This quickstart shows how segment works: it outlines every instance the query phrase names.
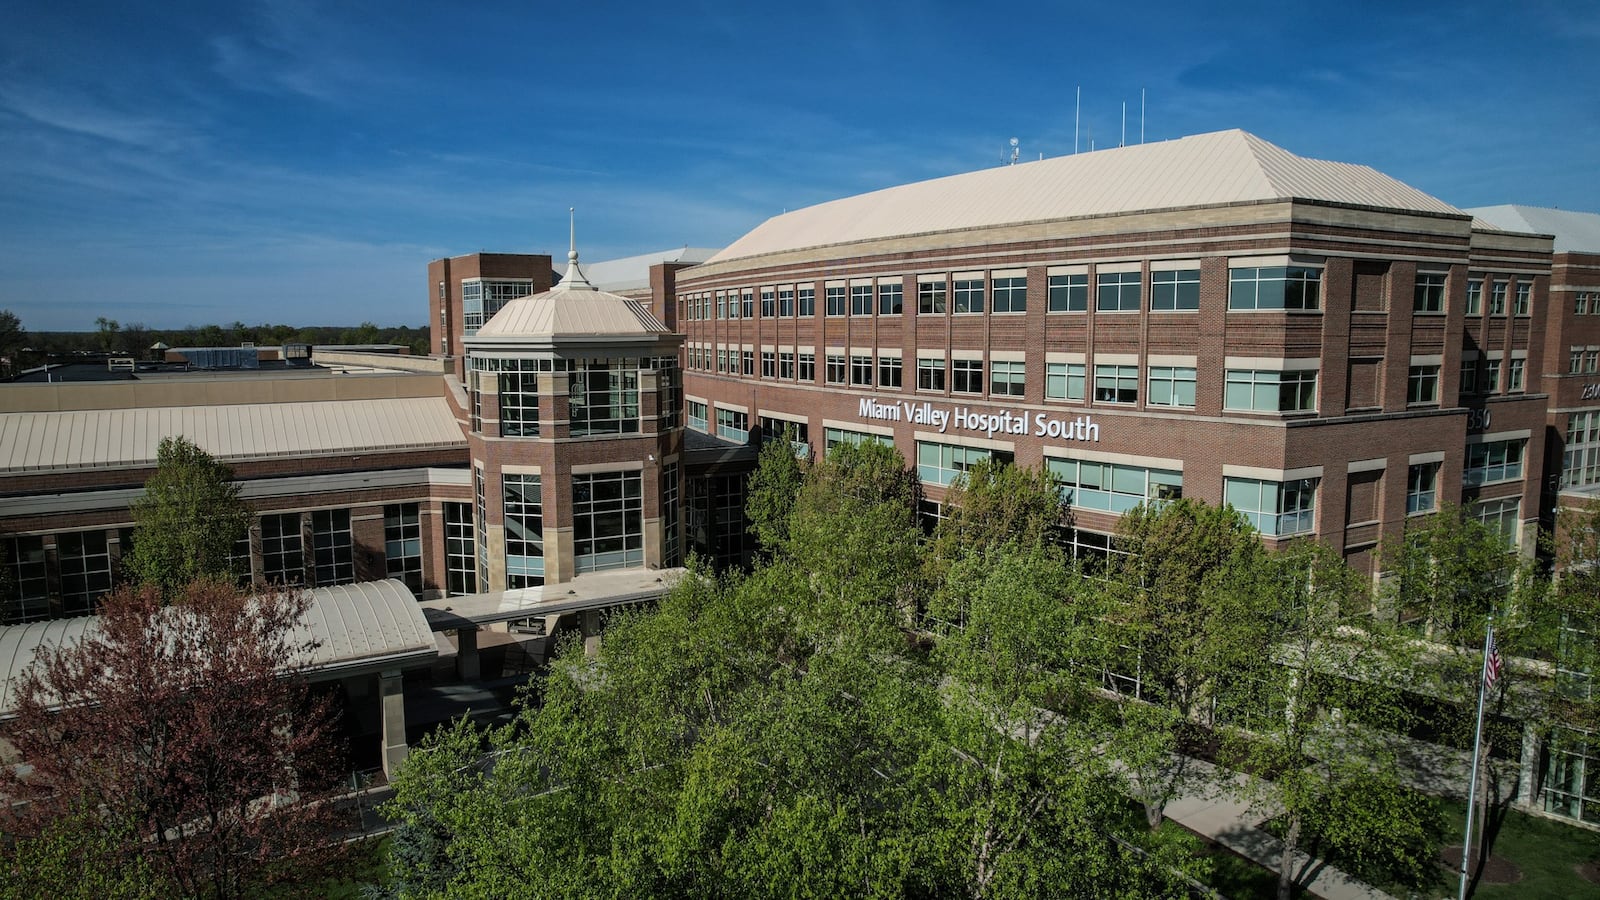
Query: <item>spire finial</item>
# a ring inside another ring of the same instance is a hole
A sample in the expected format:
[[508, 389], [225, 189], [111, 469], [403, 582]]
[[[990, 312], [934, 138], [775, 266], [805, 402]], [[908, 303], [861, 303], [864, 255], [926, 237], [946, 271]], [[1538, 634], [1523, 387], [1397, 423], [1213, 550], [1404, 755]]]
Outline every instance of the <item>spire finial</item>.
[[566, 272], [561, 281], [553, 290], [589, 289], [594, 290], [593, 285], [586, 280], [578, 265], [578, 252], [576, 248], [575, 229], [575, 207], [569, 207], [569, 239], [568, 266]]

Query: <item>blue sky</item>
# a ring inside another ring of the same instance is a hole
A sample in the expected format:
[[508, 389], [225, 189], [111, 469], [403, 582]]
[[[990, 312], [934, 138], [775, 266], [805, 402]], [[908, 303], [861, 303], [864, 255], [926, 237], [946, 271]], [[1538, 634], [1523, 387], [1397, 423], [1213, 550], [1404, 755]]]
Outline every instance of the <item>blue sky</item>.
[[723, 246], [771, 215], [841, 196], [997, 164], [1013, 135], [1027, 159], [1073, 152], [1075, 90], [1082, 86], [1081, 148], [1116, 144], [1126, 100], [1129, 142], [1138, 140], [1140, 90], [1147, 91], [1146, 141], [1241, 127], [1301, 155], [1368, 164], [1460, 207], [1513, 202], [1600, 212], [1600, 4], [1589, 2], [1229, 3], [1220, 11], [1201, 3], [922, 3], [816, 0], [806, 3], [511, 3], [165, 2], [144, 4], [18, 0], [0, 31], [0, 302], [33, 330], [91, 330], [98, 315], [160, 328], [210, 323], [421, 324], [426, 320], [426, 261], [478, 250], [564, 253], [567, 207], [578, 207], [580, 249], [590, 261], [680, 246]]

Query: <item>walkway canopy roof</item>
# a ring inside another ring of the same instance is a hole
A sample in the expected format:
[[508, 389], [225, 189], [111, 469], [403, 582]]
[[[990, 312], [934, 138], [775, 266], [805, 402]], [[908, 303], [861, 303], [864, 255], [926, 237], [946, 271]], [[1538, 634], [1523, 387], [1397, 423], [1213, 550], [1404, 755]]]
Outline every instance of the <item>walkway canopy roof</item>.
[[[316, 641], [316, 649], [300, 660], [311, 680], [326, 680], [429, 664], [437, 655], [437, 645], [422, 610], [408, 587], [396, 580], [311, 589], [311, 604], [291, 642]], [[13, 715], [21, 676], [45, 647], [73, 644], [98, 631], [99, 617], [79, 617], [0, 627], [0, 720]]]

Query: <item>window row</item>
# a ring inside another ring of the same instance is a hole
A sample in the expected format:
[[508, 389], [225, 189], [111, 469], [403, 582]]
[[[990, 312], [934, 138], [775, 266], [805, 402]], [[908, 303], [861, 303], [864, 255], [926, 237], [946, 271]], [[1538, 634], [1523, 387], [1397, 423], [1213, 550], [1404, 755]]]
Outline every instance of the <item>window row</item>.
[[[1523, 281], [1516, 283], [1514, 301], [1512, 299], [1512, 287], [1510, 281], [1505, 279], [1496, 279], [1488, 282], [1489, 289], [1487, 313], [1492, 316], [1505, 316], [1509, 307], [1511, 314], [1518, 316], [1531, 316], [1531, 282]], [[1465, 315], [1480, 316], [1485, 313], [1485, 299], [1484, 295], [1485, 279], [1481, 277], [1473, 277], [1468, 279]], [[1443, 312], [1442, 298], [1439, 308], [1426, 310], [1430, 312]], [[1444, 276], [1438, 275], [1441, 285]], [[1419, 304], [1421, 290], [1419, 281]]]
[[[1027, 312], [1028, 278], [1021, 272], [916, 277], [916, 313], [920, 315], [1018, 313]], [[1200, 272], [1199, 268], [1143, 271], [1097, 271], [1093, 280], [1094, 309], [1099, 312], [1196, 311], [1200, 304]], [[1313, 266], [1237, 266], [1229, 269], [1228, 309], [1233, 310], [1319, 310], [1321, 270]], [[832, 317], [901, 315], [908, 309], [906, 277], [898, 276], [865, 283], [825, 285], [823, 315]], [[756, 317], [754, 289], [728, 289], [679, 296], [681, 317], [688, 321], [731, 320]], [[1047, 273], [1046, 307], [1049, 312], [1085, 312], [1089, 309], [1091, 286], [1086, 265], [1081, 273]], [[760, 288], [760, 318], [812, 317], [816, 314], [815, 287]]]

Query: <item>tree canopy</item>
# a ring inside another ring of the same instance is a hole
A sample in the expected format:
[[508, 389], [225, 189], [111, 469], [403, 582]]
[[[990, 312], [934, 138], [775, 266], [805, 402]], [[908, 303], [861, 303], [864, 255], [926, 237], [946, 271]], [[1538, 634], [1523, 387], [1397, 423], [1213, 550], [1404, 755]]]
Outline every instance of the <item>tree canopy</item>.
[[233, 580], [230, 558], [236, 543], [248, 535], [251, 511], [240, 498], [231, 470], [183, 436], [163, 439], [158, 448], [157, 469], [145, 485], [145, 494], [131, 505], [135, 526], [132, 550], [123, 557], [124, 572], [136, 583], [152, 586], [167, 596], [174, 596], [192, 582], [203, 579]]
[[21, 803], [6, 810], [5, 831], [21, 840], [10, 868], [32, 859], [50, 861], [66, 882], [44, 885], [40, 871], [27, 873], [39, 895], [70, 894], [84, 872], [96, 883], [115, 885], [150, 877], [160, 893], [197, 897], [238, 897], [269, 883], [316, 878], [337, 855], [335, 810], [326, 800], [341, 775], [332, 700], [315, 694], [295, 675], [308, 646], [294, 639], [295, 629], [309, 602], [304, 595], [277, 594], [248, 599], [214, 580], [194, 583], [169, 605], [154, 587], [120, 589], [106, 598], [95, 626], [76, 642], [44, 650], [16, 687], [17, 713], [3, 733], [27, 767], [5, 767], [0, 792]]

